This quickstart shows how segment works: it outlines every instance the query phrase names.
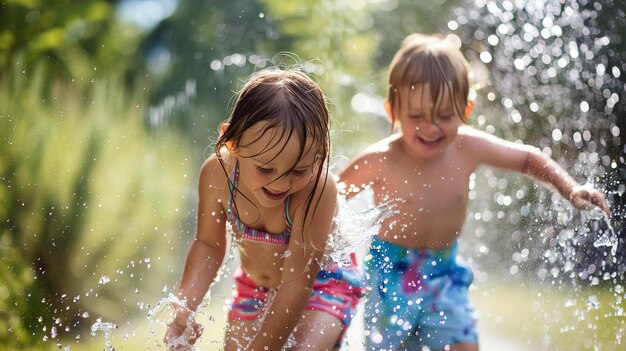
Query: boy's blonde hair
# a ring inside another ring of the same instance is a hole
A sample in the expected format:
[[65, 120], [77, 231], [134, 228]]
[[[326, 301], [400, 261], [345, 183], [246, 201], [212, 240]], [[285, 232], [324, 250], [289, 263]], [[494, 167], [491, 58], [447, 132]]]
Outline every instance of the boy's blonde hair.
[[409, 91], [417, 85], [429, 83], [433, 99], [438, 100], [446, 91], [451, 98], [452, 105], [456, 113], [465, 121], [470, 86], [469, 81], [469, 64], [455, 43], [442, 35], [427, 35], [414, 33], [404, 39], [400, 48], [394, 57], [390, 65], [389, 76], [389, 88], [387, 102], [389, 103], [392, 129], [396, 118], [395, 110], [400, 104], [399, 88], [409, 88]]

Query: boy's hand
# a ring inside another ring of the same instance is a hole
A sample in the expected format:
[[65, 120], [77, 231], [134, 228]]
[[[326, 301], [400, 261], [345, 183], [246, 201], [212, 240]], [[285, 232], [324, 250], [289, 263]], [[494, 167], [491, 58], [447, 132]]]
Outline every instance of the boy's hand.
[[596, 206], [600, 208], [610, 217], [611, 213], [606, 202], [604, 194], [593, 188], [589, 186], [583, 185], [578, 185], [573, 188], [569, 198], [570, 202], [576, 207], [580, 209], [590, 209]]

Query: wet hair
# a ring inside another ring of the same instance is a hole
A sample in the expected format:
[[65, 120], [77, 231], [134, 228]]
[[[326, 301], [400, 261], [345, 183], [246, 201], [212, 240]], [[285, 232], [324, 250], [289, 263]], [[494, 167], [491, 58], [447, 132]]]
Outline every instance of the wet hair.
[[[451, 105], [455, 112], [465, 121], [465, 108], [468, 102], [469, 86], [469, 64], [456, 44], [451, 40], [441, 35], [427, 35], [414, 33], [404, 39], [399, 50], [395, 55], [390, 65], [389, 74], [389, 89], [387, 99], [391, 107], [391, 111], [395, 111], [400, 105], [400, 96], [399, 89], [408, 88], [409, 94], [413, 91], [416, 85], [429, 84], [434, 101], [440, 101], [444, 94], [448, 93], [451, 100]], [[391, 113], [392, 129], [396, 118], [395, 113]]]
[[[216, 142], [214, 151], [225, 173], [226, 169], [220, 150], [229, 143], [235, 148], [245, 147], [257, 141], [266, 133], [273, 131], [275, 134], [270, 143], [256, 155], [246, 155], [246, 157], [255, 157], [277, 147], [282, 151], [286, 146], [288, 140], [295, 136], [300, 143], [300, 151], [297, 161], [281, 177], [292, 171], [307, 152], [315, 151], [315, 160], [318, 165], [313, 190], [307, 198], [303, 226], [312, 205], [316, 190], [323, 173], [328, 174], [327, 162], [330, 152], [329, 114], [326, 104], [326, 98], [319, 86], [305, 74], [295, 69], [268, 68], [251, 75], [238, 94], [235, 104], [227, 121], [229, 125]], [[251, 141], [245, 145], [241, 144], [244, 132], [264, 121], [264, 129]], [[305, 150], [308, 139], [313, 139], [316, 150]], [[231, 192], [238, 191], [232, 183]], [[318, 197], [314, 210], [320, 202]], [[324, 185], [327, 177], [323, 176]]]

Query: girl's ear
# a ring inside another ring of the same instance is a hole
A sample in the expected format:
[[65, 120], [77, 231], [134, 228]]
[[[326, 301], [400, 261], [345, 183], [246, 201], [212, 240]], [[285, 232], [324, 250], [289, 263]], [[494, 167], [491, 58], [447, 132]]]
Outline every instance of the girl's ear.
[[463, 122], [466, 122], [469, 118], [473, 110], [474, 106], [474, 101], [472, 100], [468, 100], [466, 107], [465, 106], [464, 117]]
[[224, 122], [219, 125], [219, 135], [222, 136], [226, 131], [229, 126], [229, 123]]
[[[224, 135], [229, 126], [229, 123], [224, 122], [219, 125], [219, 133], [220, 137]], [[227, 141], [225, 144], [229, 152], [234, 152], [235, 149], [234, 144], [232, 141]]]

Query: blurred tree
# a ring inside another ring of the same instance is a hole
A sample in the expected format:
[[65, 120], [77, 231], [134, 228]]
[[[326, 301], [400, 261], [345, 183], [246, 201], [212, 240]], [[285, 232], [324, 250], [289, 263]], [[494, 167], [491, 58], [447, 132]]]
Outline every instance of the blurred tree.
[[88, 0], [78, 3], [67, 0], [46, 1], [34, 0], [9, 0], [0, 4], [0, 70], [11, 69], [13, 63], [19, 60], [24, 72], [30, 72], [40, 61], [45, 60], [50, 68], [45, 73], [44, 85], [53, 76], [62, 76], [75, 79], [79, 82], [85, 82], [98, 73], [109, 71], [132, 71], [137, 68], [136, 51], [141, 39], [139, 32], [114, 20], [116, 0]]
[[290, 38], [291, 45], [282, 50], [296, 53], [306, 70], [314, 76], [329, 98], [329, 106], [333, 116], [333, 147], [339, 155], [352, 154], [350, 148], [361, 148], [370, 137], [380, 135], [380, 130], [375, 123], [363, 123], [363, 116], [354, 112], [353, 98], [360, 93], [370, 93], [377, 84], [371, 59], [380, 39], [374, 30], [372, 13], [377, 7], [365, 2], [341, 2], [325, 0], [311, 0], [295, 3], [290, 6], [284, 6], [284, 2], [278, 1], [263, 0], [275, 21], [282, 36]]
[[[217, 129], [217, 124], [227, 117], [229, 101], [233, 95], [233, 90], [239, 87], [242, 79], [255, 70], [255, 61], [266, 58], [263, 52], [272, 52], [274, 48], [269, 48], [265, 51], [260, 50], [264, 46], [280, 45], [281, 40], [275, 30], [271, 16], [264, 17], [265, 11], [258, 2], [242, 0], [216, 0], [212, 1], [182, 1], [174, 14], [162, 22], [151, 32], [142, 45], [146, 70], [155, 81], [155, 88], [150, 101], [156, 108], [152, 110], [152, 120], [160, 121], [153, 126], [160, 127], [166, 124], [180, 128], [193, 144], [208, 145], [208, 138], [214, 136]], [[165, 107], [173, 101], [182, 99], [186, 102], [169, 109]], [[196, 151], [204, 151], [201, 146]]]
[[[145, 92], [127, 91], [121, 77], [109, 76], [101, 80], [96, 76], [88, 85], [55, 78], [44, 88], [46, 63], [42, 62], [25, 75], [21, 64], [0, 73], [0, 138], [3, 142], [0, 164], [2, 204], [0, 208], [0, 249], [6, 268], [0, 271], [2, 281], [7, 283], [0, 297], [0, 306], [13, 305], [17, 308], [2, 309], [3, 322], [10, 325], [0, 331], [0, 342], [21, 349], [44, 339], [56, 338], [100, 317], [106, 320], [123, 321], [133, 315], [133, 310], [158, 296], [154, 284], [162, 284], [163, 275], [171, 271], [171, 267], [153, 262], [186, 243], [180, 236], [186, 229], [179, 224], [186, 214], [189, 164], [185, 160], [187, 145], [178, 135], [166, 130], [148, 134], [144, 125]], [[143, 290], [144, 284], [153, 284], [148, 290]]]
[[141, 77], [142, 61], [138, 51], [144, 32], [115, 18], [118, 1], [89, 0], [78, 3], [69, 1], [9, 0], [0, 4], [0, 133], [3, 143], [0, 155], [0, 198], [0, 253], [5, 264], [0, 272], [3, 286], [0, 290], [0, 344], [14, 348], [25, 348], [84, 326], [98, 317], [113, 320], [129, 318], [137, 307], [145, 304], [143, 299], [155, 299], [159, 291], [142, 291], [144, 284], [162, 284], [163, 273], [172, 273], [172, 267], [151, 263], [156, 258], [184, 246], [190, 224], [180, 225], [188, 215], [185, 210], [192, 200], [186, 198], [188, 184], [187, 143], [171, 130], [146, 131], [145, 125], [151, 81]]
[[[158, 82], [158, 93], [152, 96], [154, 120], [162, 124], [171, 124], [180, 127], [193, 143], [207, 144], [207, 137], [215, 136], [217, 124], [227, 118], [234, 91], [242, 85], [242, 80], [252, 72], [267, 66], [280, 65], [300, 65], [319, 82], [329, 97], [334, 114], [337, 130], [348, 128], [359, 128], [351, 107], [351, 99], [360, 89], [371, 89], [371, 55], [378, 42], [372, 30], [372, 11], [377, 9], [371, 5], [355, 6], [351, 3], [325, 0], [311, 0], [287, 3], [275, 0], [245, 1], [216, 1], [206, 2], [182, 2], [174, 15], [164, 21], [153, 31], [144, 45], [147, 70]], [[343, 145], [349, 145], [354, 135], [336, 140]], [[369, 125], [363, 125], [366, 132], [373, 132]], [[163, 62], [159, 63], [155, 57], [162, 57]], [[180, 99], [189, 103], [176, 104]]]
[[[450, 31], [447, 26], [448, 21], [452, 19], [452, 10], [463, 4], [463, 0], [435, 0], [426, 2], [398, 1], [381, 1], [376, 7], [376, 11], [373, 12], [376, 31], [381, 38], [379, 47], [375, 54], [374, 59], [378, 69], [386, 70], [395, 54], [399, 48], [401, 42], [408, 34], [415, 33], [422, 33], [426, 34], [437, 33], [448, 34]], [[385, 80], [383, 88], [385, 88], [387, 83]]]

